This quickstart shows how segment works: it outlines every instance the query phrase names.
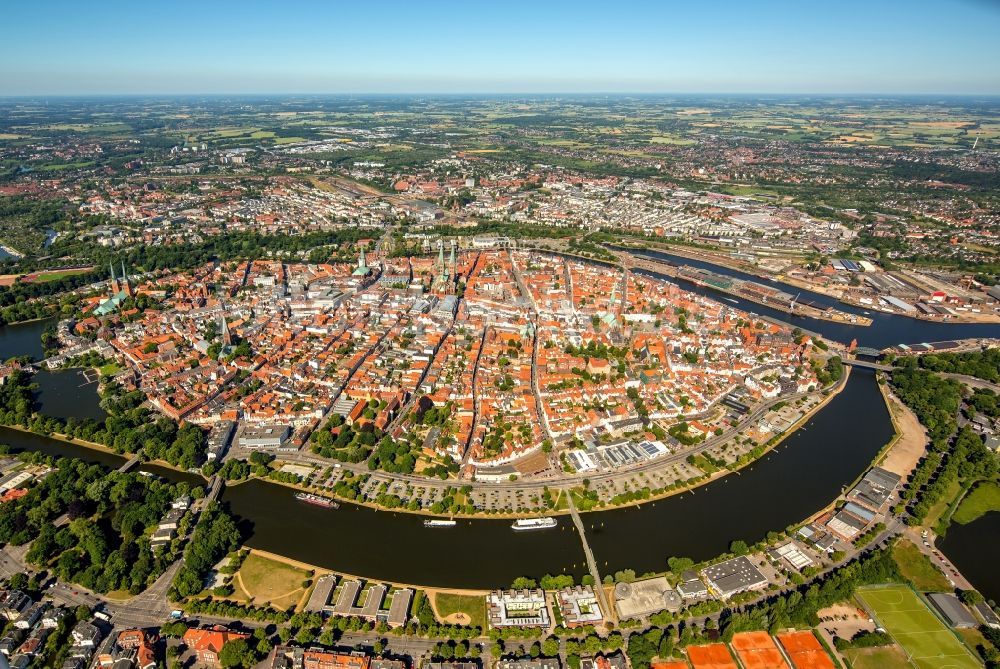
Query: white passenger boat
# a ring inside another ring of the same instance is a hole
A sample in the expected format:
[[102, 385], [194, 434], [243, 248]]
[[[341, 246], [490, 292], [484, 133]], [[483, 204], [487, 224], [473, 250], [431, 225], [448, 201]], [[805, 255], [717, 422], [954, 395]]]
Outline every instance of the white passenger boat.
[[512, 524], [512, 528], [516, 531], [522, 531], [553, 528], [557, 525], [557, 519], [550, 517], [541, 518], [519, 519]]
[[423, 521], [424, 527], [437, 527], [441, 528], [448, 527], [453, 527], [457, 524], [455, 520], [436, 519], [427, 519]]

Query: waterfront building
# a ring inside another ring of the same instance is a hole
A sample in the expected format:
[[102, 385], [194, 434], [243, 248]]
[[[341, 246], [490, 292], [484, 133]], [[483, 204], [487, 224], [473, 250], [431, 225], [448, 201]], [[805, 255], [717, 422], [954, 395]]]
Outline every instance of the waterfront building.
[[708, 567], [701, 572], [710, 591], [717, 596], [726, 599], [743, 592], [763, 589], [768, 585], [769, 581], [759, 570], [747, 556], [739, 556]]
[[597, 625], [601, 623], [604, 617], [595, 593], [592, 587], [581, 585], [560, 590], [556, 593], [555, 598], [566, 627], [572, 628], [585, 625]]

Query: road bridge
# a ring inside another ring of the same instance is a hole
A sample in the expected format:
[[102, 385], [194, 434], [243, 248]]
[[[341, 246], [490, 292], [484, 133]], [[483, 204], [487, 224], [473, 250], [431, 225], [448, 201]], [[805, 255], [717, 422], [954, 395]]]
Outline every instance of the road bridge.
[[221, 492], [224, 484], [223, 478], [216, 474], [209, 480], [209, 490], [206, 496], [206, 504], [216, 500]]
[[861, 368], [871, 369], [879, 371], [891, 372], [895, 369], [892, 365], [888, 365], [874, 362], [855, 359], [843, 359], [841, 363], [851, 366]]

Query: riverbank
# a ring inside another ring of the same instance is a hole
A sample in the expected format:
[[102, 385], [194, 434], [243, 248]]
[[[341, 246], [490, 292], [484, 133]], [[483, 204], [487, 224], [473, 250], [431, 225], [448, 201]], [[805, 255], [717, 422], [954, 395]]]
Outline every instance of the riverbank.
[[[241, 481], [227, 482], [227, 486], [234, 487], [253, 480], [280, 485], [298, 492], [305, 492], [327, 496], [342, 502], [377, 510], [433, 518], [444, 518], [511, 520], [544, 516], [566, 516], [570, 514], [568, 508], [560, 508], [561, 495], [571, 495], [580, 485], [561, 485], [557, 487], [544, 481], [539, 481], [538, 485], [559, 492], [556, 508], [522, 512], [490, 512], [483, 511], [471, 514], [462, 512], [451, 514], [434, 513], [428, 509], [410, 509], [403, 507], [388, 507], [369, 500], [349, 499], [338, 495], [330, 489], [273, 479], [268, 477], [251, 476]], [[847, 386], [852, 369], [845, 365], [843, 377], [832, 387], [818, 393], [825, 393], [821, 400], [765, 448], [758, 457], [731, 468], [725, 467], [698, 479], [693, 483], [654, 494], [646, 498], [581, 510], [584, 514], [637, 507], [687, 493], [721, 479], [730, 474], [739, 474], [742, 470], [759, 462], [805, 425]], [[454, 487], [460, 487], [460, 482], [455, 480]]]
[[[132, 453], [120, 453], [100, 443], [84, 440], [73, 436], [55, 432], [49, 433], [37, 433], [19, 425], [0, 423], [1, 427], [36, 436], [50, 439], [122, 459], [122, 465], [136, 455]], [[207, 483], [207, 479], [200, 472], [196, 473], [186, 470], [161, 459], [141, 460], [139, 465], [147, 464], [191, 476], [196, 476]], [[72, 455], [66, 455], [62, 457], [75, 457]]]
[[896, 436], [876, 461], [877, 465], [900, 476], [903, 481], [907, 479], [925, 453], [928, 441], [925, 429], [916, 416], [890, 389], [887, 383], [879, 383], [879, 389], [885, 401]]

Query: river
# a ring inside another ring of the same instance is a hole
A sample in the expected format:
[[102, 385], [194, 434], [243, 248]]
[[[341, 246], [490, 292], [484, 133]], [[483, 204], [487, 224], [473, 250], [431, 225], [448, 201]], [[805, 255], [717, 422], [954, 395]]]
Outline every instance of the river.
[[[700, 561], [725, 551], [734, 538], [753, 543], [767, 533], [801, 521], [829, 503], [864, 470], [893, 434], [888, 414], [872, 372], [855, 369], [846, 388], [802, 428], [761, 461], [691, 492], [634, 507], [582, 514], [601, 574], [628, 568], [641, 572], [664, 570], [669, 556], [688, 556]], [[581, 542], [567, 516], [560, 517], [557, 529], [514, 533], [508, 520], [462, 520], [453, 528], [424, 528], [422, 516], [376, 510], [344, 503], [339, 510], [324, 509], [295, 501], [293, 491], [258, 480], [225, 489], [223, 498], [249, 531], [248, 545], [330, 569], [387, 580], [455, 588], [488, 588], [508, 585], [516, 576], [566, 572], [581, 575], [585, 569]]]
[[28, 356], [33, 360], [40, 360], [45, 357], [41, 342], [41, 336], [44, 330], [54, 319], [49, 318], [11, 325], [0, 325], [0, 361], [5, 361], [13, 357]]
[[[802, 317], [794, 317], [784, 312], [703, 287], [682, 279], [657, 275], [681, 285], [687, 290], [719, 300], [726, 298], [730, 303], [735, 302], [740, 309], [800, 326], [804, 329], [816, 332], [831, 340], [847, 343], [856, 338], [859, 345], [880, 349], [904, 343], [909, 344], [967, 338], [1000, 336], [1000, 325], [988, 324], [952, 323], [922, 320], [874, 311], [866, 314], [874, 322], [868, 327]], [[747, 280], [768, 284], [792, 294], [803, 294], [801, 298], [857, 315], [866, 315], [864, 310], [841, 302], [831, 297], [799, 288], [783, 282], [768, 280], [743, 272], [711, 263], [657, 251], [645, 251], [640, 254], [679, 265], [688, 265]], [[635, 251], [622, 246], [621, 250]], [[646, 274], [656, 273], [641, 271]]]
[[[861, 473], [892, 434], [891, 422], [872, 373], [856, 368], [846, 388], [804, 426], [761, 461], [691, 492], [635, 507], [583, 514], [589, 540], [602, 574], [630, 567], [638, 572], [664, 570], [668, 556], [688, 556], [700, 561], [724, 551], [734, 538], [754, 542], [769, 532], [797, 523], [828, 504]], [[517, 576], [567, 572], [579, 576], [586, 572], [580, 539], [565, 516], [556, 529], [514, 533], [508, 520], [460, 520], [454, 528], [425, 528], [419, 515], [381, 511], [346, 503], [334, 511], [295, 501], [292, 489], [262, 481], [253, 481], [227, 488], [221, 497], [239, 519], [249, 545], [333, 570], [385, 580], [454, 588], [489, 588], [507, 585]], [[997, 326], [942, 324], [874, 313], [875, 324], [867, 328], [799, 318], [804, 328], [844, 342], [856, 337], [862, 344], [880, 347], [895, 344], [997, 334]], [[117, 466], [121, 457], [26, 433], [0, 427], [0, 443]], [[45, 322], [0, 329], [0, 354], [42, 356], [39, 338]], [[42, 405], [70, 407], [78, 398], [94, 392], [71, 377], [57, 376], [45, 380], [57, 392], [67, 394], [56, 401], [42, 398]], [[203, 483], [199, 476], [144, 464], [143, 468], [173, 480]], [[741, 308], [785, 320], [786, 314], [741, 301]], [[723, 268], [702, 264], [719, 272], [738, 274]]]
[[945, 537], [937, 542], [937, 546], [972, 584], [989, 600], [1000, 601], [1000, 572], [997, 568], [1000, 563], [1000, 512], [992, 511], [966, 524], [952, 523], [948, 528]]

